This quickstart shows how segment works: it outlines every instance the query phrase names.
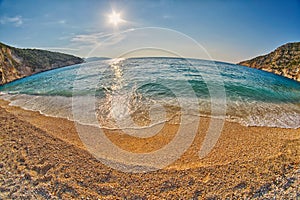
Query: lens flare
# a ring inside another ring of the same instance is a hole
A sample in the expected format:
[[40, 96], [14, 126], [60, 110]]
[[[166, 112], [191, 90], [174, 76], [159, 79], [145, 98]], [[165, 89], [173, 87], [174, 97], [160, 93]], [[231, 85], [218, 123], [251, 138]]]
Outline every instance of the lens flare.
[[108, 16], [109, 23], [113, 24], [114, 26], [118, 26], [118, 25], [123, 22], [125, 21], [121, 18], [121, 14], [114, 11], [111, 11], [113, 12], [109, 15]]

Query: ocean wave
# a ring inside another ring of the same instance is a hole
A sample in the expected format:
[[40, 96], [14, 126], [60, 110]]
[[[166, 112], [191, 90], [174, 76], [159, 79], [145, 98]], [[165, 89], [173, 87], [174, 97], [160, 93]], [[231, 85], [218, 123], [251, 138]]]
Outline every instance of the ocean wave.
[[[107, 101], [107, 99], [88, 96], [82, 97], [42, 96], [20, 94], [8, 94], [2, 93], [0, 98], [10, 102], [9, 106], [17, 106], [27, 110], [37, 111], [44, 115], [54, 117], [63, 118], [74, 121], [84, 125], [88, 125], [110, 129], [141, 129], [153, 127], [167, 122], [173, 124], [181, 124], [181, 115], [218, 118], [222, 118], [222, 116], [212, 116], [210, 110], [211, 103], [208, 99], [199, 100], [198, 108], [194, 107], [187, 109], [183, 109], [178, 105], [171, 104], [174, 102], [159, 102], [155, 101], [155, 104], [165, 104], [165, 107], [153, 107], [153, 102], [148, 102], [148, 106], [145, 102], [137, 104], [134, 108], [125, 104], [124, 98], [118, 99], [127, 107], [122, 107], [129, 110], [125, 112], [117, 109], [118, 113], [112, 114], [113, 110], [111, 102]], [[274, 103], [258, 102], [251, 101], [247, 102], [234, 101], [230, 102], [227, 101], [227, 105], [226, 120], [232, 122], [236, 122], [244, 126], [263, 126], [268, 127], [291, 128], [295, 129], [300, 128], [300, 104], [282, 103], [278, 104]], [[74, 104], [82, 105], [82, 102], [88, 103], [91, 102], [95, 105], [95, 109], [85, 110], [79, 110], [80, 114], [74, 118]], [[95, 116], [98, 116], [95, 122]]]

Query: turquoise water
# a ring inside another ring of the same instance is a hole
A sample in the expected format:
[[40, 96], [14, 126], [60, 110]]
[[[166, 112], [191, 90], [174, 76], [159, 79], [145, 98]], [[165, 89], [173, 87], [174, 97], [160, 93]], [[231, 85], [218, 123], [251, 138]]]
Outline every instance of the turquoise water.
[[[162, 105], [172, 113], [176, 113], [180, 107], [180, 101], [186, 104], [187, 108], [180, 110], [187, 115], [201, 115], [208, 116], [212, 115], [212, 107], [220, 107], [226, 105], [226, 120], [235, 121], [246, 126], [262, 126], [292, 128], [300, 128], [300, 83], [263, 71], [227, 63], [193, 59], [169, 58], [132, 58], [128, 59], [116, 59], [99, 61], [75, 65], [41, 73], [10, 83], [0, 87], [1, 98], [9, 100], [12, 105], [17, 105], [27, 109], [39, 111], [44, 114], [57, 117], [63, 117], [81, 122], [88, 122], [83, 113], [82, 119], [74, 119], [71, 106], [78, 101], [95, 101], [95, 110], [88, 110], [82, 109], [82, 113], [95, 111], [100, 121], [109, 121], [114, 117], [125, 118], [132, 117], [141, 120], [148, 125], [154, 122], [164, 121], [160, 112], [162, 107], [153, 110], [155, 120], [150, 117], [148, 111], [151, 106]], [[222, 112], [215, 112], [213, 115], [222, 115]], [[122, 104], [122, 108], [118, 109], [117, 104]]]

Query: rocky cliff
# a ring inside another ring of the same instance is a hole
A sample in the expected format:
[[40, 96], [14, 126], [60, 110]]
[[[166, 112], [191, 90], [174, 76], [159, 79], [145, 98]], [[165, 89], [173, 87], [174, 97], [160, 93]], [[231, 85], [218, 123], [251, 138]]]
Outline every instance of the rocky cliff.
[[240, 65], [246, 66], [259, 69], [281, 75], [294, 80], [300, 81], [300, 42], [296, 42], [294, 43], [288, 43], [279, 47], [272, 52], [266, 55], [256, 57], [256, 58], [238, 63]]
[[0, 85], [7, 83], [20, 78], [44, 71], [57, 68], [75, 64], [82, 63], [83, 59], [74, 56], [61, 53], [35, 49], [21, 49], [13, 47], [0, 43]]

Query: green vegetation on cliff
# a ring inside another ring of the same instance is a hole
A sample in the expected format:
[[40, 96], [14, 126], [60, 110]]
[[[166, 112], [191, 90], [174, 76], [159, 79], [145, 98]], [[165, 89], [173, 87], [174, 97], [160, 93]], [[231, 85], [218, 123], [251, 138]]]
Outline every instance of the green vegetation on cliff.
[[40, 72], [57, 68], [76, 64], [81, 63], [85, 60], [71, 55], [56, 52], [52, 52], [44, 50], [34, 49], [22, 49], [13, 47], [0, 43], [0, 85], [7, 83], [20, 78], [34, 74]]
[[272, 52], [266, 55], [260, 56], [257, 57], [250, 60], [240, 62], [239, 65], [242, 65], [250, 67], [259, 69], [281, 75], [294, 80], [300, 81], [300, 42], [296, 42], [294, 43], [288, 43], [279, 47]]

